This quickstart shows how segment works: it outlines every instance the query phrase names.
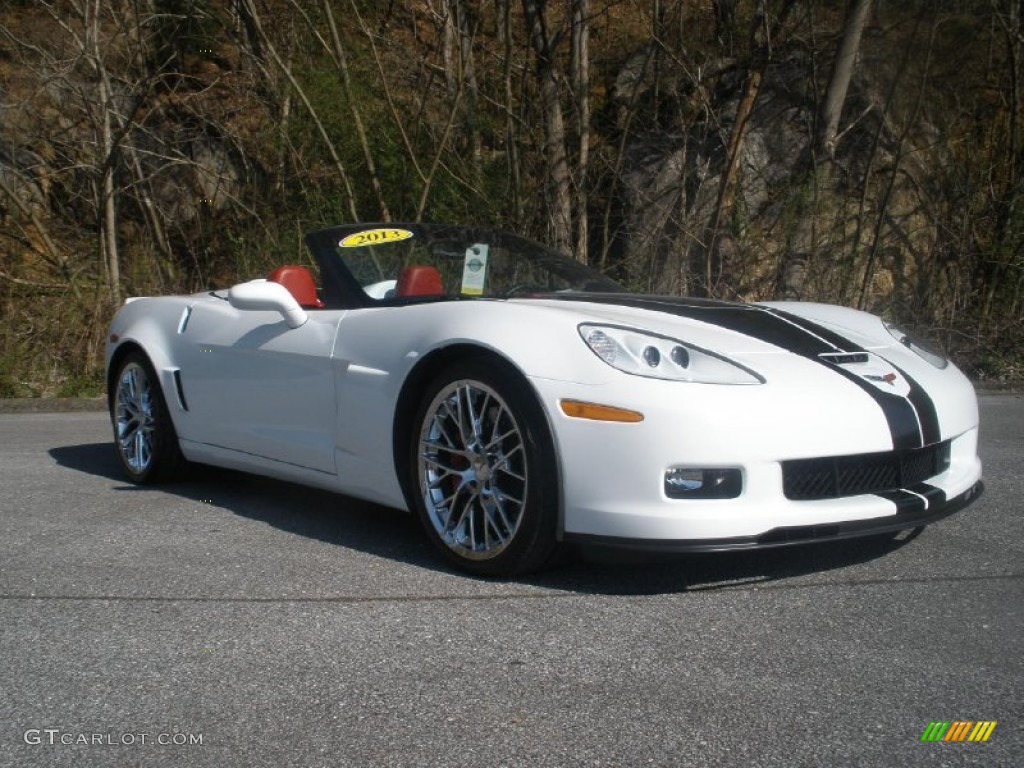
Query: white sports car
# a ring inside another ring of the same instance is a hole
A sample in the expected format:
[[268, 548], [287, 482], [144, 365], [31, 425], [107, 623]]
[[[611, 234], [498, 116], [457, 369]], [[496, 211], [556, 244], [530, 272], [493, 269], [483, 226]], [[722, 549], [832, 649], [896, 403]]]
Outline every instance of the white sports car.
[[118, 456], [130, 478], [140, 484], [167, 480], [188, 460], [282, 478], [417, 512], [432, 542], [452, 561], [475, 574], [508, 575], [544, 566], [561, 542], [572, 541], [680, 551], [731, 550], [851, 537], [919, 527], [963, 508], [981, 493], [977, 403], [971, 384], [945, 357], [879, 318], [859, 311], [814, 303], [745, 304], [628, 294], [608, 279], [531, 241], [488, 228], [390, 224], [333, 227], [309, 234], [306, 240], [319, 266], [320, 289], [305, 266], [281, 266], [265, 279], [189, 296], [129, 299], [113, 319], [106, 352], [109, 404]]

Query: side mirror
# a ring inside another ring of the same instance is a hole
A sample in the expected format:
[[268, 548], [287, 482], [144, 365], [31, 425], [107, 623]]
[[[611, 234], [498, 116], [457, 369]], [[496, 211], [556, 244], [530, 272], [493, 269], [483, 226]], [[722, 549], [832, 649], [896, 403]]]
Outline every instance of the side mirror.
[[308, 319], [307, 315], [287, 288], [278, 283], [265, 281], [252, 281], [232, 286], [229, 291], [228, 300], [231, 306], [240, 310], [265, 311], [278, 311], [288, 326], [293, 329], [302, 326]]

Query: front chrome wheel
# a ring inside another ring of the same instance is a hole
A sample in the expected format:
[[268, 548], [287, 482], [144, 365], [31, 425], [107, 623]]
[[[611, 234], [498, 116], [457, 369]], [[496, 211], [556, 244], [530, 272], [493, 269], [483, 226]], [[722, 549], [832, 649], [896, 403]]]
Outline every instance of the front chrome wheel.
[[495, 389], [480, 381], [460, 378], [444, 386], [426, 408], [419, 437], [417, 479], [428, 520], [443, 544], [459, 557], [477, 561], [494, 558], [503, 552], [515, 538], [523, 521], [529, 490], [527, 454], [523, 431], [510, 407]]
[[142, 475], [150, 468], [153, 459], [155, 420], [153, 385], [146, 371], [139, 363], [131, 362], [124, 366], [119, 375], [114, 406], [115, 427], [117, 448], [124, 464], [133, 474]]

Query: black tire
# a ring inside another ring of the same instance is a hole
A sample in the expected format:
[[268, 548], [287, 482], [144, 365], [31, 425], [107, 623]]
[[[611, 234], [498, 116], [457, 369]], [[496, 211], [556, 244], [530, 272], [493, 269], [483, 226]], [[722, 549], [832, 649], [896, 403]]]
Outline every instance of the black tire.
[[556, 537], [559, 504], [557, 465], [547, 422], [534, 393], [518, 371], [500, 360], [475, 358], [459, 361], [429, 382], [416, 414], [411, 435], [409, 467], [411, 498], [428, 536], [450, 562], [474, 574], [489, 576], [512, 576], [541, 568], [551, 560], [557, 546]]
[[116, 452], [121, 465], [132, 482], [139, 484], [151, 484], [169, 481], [179, 474], [185, 463], [178, 440], [159, 381], [150, 362], [142, 353], [134, 351], [123, 356], [112, 383], [111, 418]]

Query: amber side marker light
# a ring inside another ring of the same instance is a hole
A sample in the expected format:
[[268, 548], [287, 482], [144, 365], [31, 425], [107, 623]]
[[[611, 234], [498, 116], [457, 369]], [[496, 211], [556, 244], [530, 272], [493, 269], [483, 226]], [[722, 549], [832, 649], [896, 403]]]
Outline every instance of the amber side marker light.
[[565, 415], [575, 418], [615, 422], [636, 423], [644, 420], [644, 415], [638, 412], [622, 408], [576, 400], [564, 399], [560, 401], [560, 406]]

